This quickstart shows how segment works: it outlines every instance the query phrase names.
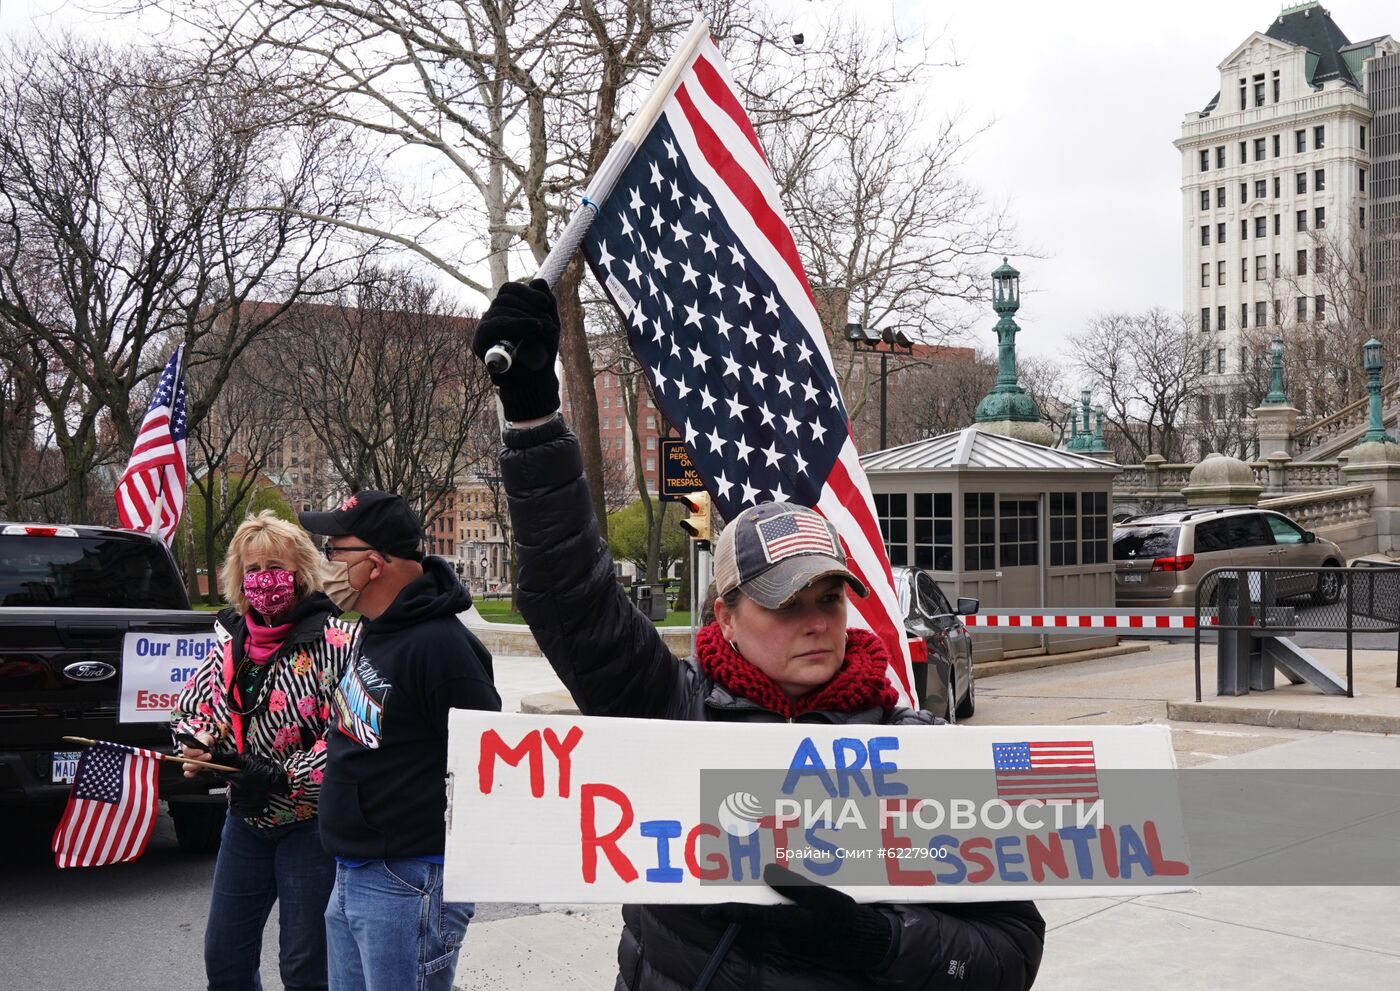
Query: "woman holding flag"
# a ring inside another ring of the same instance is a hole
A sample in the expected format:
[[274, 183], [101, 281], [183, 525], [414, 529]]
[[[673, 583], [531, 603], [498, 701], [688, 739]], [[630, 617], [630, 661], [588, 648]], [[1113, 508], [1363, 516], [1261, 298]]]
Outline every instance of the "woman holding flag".
[[[889, 658], [878, 636], [846, 625], [848, 593], [867, 596], [865, 584], [851, 571], [834, 528], [815, 511], [786, 502], [756, 503], [735, 517], [719, 540], [715, 563], [715, 622], [698, 631], [695, 658], [677, 659], [614, 578], [613, 562], [594, 520], [577, 440], [559, 414], [559, 386], [553, 367], [561, 331], [553, 297], [545, 281], [504, 285], [478, 326], [473, 347], [479, 358], [501, 344], [515, 353], [508, 369], [491, 371], [507, 421], [500, 460], [517, 546], [519, 606], [546, 656], [585, 715], [681, 719], [742, 724], [784, 722], [899, 724], [934, 722], [928, 714], [901, 707], [886, 674]], [[1045, 923], [1031, 902], [861, 905], [834, 890], [771, 864], [764, 878], [793, 905], [629, 906], [624, 909], [617, 988], [632, 991], [674, 991], [692, 988], [947, 988], [1020, 991], [1031, 986], [1040, 963]]]
[[[205, 935], [205, 965], [209, 988], [242, 991], [257, 988], [263, 931], [274, 902], [279, 902], [281, 979], [287, 990], [328, 987], [324, 914], [335, 877], [335, 861], [321, 847], [316, 813], [326, 758], [325, 735], [331, 723], [331, 695], [350, 657], [355, 627], [337, 619], [339, 610], [323, 591], [319, 553], [306, 531], [266, 511], [244, 521], [230, 541], [220, 581], [232, 605], [219, 614], [214, 631], [221, 645], [207, 656], [182, 691], [170, 719], [184, 756], [240, 769], [227, 775], [229, 807], [214, 872], [211, 904]], [[186, 777], [201, 773], [195, 765], [186, 764]]]

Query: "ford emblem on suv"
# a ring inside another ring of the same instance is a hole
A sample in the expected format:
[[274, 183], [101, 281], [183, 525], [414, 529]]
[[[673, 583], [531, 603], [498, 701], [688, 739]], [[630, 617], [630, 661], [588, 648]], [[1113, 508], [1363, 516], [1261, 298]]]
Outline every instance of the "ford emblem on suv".
[[63, 674], [68, 678], [75, 681], [92, 682], [105, 680], [115, 675], [116, 671], [114, 666], [105, 662], [93, 661], [85, 661], [69, 664], [63, 670]]

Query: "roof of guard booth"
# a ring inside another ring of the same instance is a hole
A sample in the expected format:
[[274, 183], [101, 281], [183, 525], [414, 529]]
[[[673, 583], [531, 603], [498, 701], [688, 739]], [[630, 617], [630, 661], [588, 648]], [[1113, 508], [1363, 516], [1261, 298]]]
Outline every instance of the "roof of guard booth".
[[952, 470], [968, 468], [998, 470], [1085, 471], [1115, 474], [1122, 470], [1120, 466], [1086, 456], [968, 427], [962, 430], [941, 435], [925, 440], [863, 455], [860, 462], [868, 474], [936, 470]]

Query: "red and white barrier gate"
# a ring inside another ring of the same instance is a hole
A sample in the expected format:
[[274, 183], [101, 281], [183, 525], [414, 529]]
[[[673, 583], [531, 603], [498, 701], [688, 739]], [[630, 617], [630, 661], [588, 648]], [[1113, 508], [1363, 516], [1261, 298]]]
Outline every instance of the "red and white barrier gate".
[[[1042, 609], [1028, 610], [1003, 610], [991, 609], [960, 618], [970, 633], [1000, 633], [1012, 630], [1045, 634], [1082, 634], [1093, 631], [1110, 631], [1120, 636], [1146, 636], [1161, 638], [1192, 636], [1197, 625], [1194, 610], [1172, 609], [1149, 611], [1127, 610], [1086, 610], [1064, 611]], [[1203, 625], [1214, 625], [1208, 619]]]

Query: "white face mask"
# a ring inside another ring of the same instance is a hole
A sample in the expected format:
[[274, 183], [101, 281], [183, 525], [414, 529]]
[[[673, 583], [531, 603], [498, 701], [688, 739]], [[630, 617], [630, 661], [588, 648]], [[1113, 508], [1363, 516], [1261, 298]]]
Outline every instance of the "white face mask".
[[343, 561], [334, 561], [327, 564], [323, 573], [323, 590], [341, 611], [351, 611], [356, 604], [363, 590], [353, 586], [349, 576], [350, 565]]

